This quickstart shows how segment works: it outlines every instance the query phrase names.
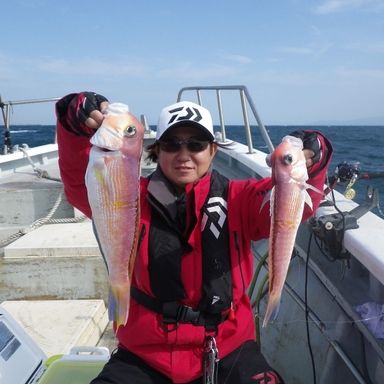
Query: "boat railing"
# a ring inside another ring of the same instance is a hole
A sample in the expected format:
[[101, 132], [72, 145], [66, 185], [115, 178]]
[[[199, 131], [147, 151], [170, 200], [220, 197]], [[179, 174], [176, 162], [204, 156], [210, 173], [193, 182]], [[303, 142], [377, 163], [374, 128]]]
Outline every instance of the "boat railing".
[[12, 147], [10, 131], [10, 118], [11, 114], [10, 114], [12, 106], [17, 105], [21, 105], [41, 103], [52, 102], [57, 101], [61, 98], [57, 97], [51, 98], [30, 99], [10, 101], [3, 101], [0, 96], [0, 107], [2, 114], [4, 125], [4, 140], [3, 149], [1, 154], [5, 154], [12, 153], [13, 150]]
[[241, 106], [244, 124], [245, 136], [248, 148], [248, 153], [254, 153], [255, 151], [253, 147], [250, 120], [248, 114], [248, 109], [250, 109], [257, 123], [258, 129], [270, 153], [272, 152], [274, 148], [267, 131], [259, 116], [252, 98], [246, 86], [240, 85], [228, 85], [226, 86], [195, 86], [183, 87], [178, 94], [177, 101], [181, 101], [183, 92], [192, 91], [196, 92], [198, 104], [203, 105], [202, 96], [202, 91], [212, 91], [216, 92], [217, 105], [220, 123], [221, 135], [221, 140], [226, 142], [226, 126], [224, 120], [224, 113], [222, 99], [222, 91], [228, 91], [239, 92]]

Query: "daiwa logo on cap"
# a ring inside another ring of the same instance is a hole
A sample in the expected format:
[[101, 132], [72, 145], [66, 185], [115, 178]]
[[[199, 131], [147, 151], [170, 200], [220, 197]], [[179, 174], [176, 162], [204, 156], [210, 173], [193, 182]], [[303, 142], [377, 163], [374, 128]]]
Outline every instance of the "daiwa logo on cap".
[[204, 131], [212, 141], [215, 139], [213, 128], [211, 113], [205, 108], [192, 102], [186, 101], [182, 101], [164, 108], [161, 112], [157, 128], [156, 140], [159, 140], [162, 135], [170, 128], [180, 123], [191, 123]]
[[[202, 118], [201, 114], [197, 108], [185, 107], [178, 107], [180, 108], [173, 109], [168, 112], [173, 115], [169, 121], [168, 124], [169, 125], [176, 121], [189, 120], [196, 121], [194, 122], [198, 122], [203, 119]], [[185, 115], [184, 113], [185, 110]]]

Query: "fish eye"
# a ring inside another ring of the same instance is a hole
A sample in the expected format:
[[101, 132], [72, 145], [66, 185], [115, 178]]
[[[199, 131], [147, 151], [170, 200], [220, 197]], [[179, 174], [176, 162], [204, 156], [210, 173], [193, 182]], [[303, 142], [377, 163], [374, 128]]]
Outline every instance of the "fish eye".
[[127, 126], [124, 130], [124, 135], [127, 136], [133, 136], [136, 132], [136, 127], [132, 125]]
[[288, 165], [292, 164], [293, 160], [293, 156], [291, 154], [287, 154], [285, 155], [284, 155], [282, 159], [284, 164]]

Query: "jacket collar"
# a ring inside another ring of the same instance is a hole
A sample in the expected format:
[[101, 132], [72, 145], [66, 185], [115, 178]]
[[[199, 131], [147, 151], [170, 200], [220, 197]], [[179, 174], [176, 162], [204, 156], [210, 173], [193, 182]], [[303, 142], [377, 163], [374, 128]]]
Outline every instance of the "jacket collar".
[[148, 186], [148, 191], [150, 195], [151, 199], [150, 199], [156, 206], [160, 205], [164, 207], [170, 216], [172, 220], [174, 220], [177, 212], [176, 203], [178, 197], [176, 191], [176, 190], [164, 175], [159, 166], [158, 166], [156, 170], [151, 174]]
[[[185, 189], [185, 193], [180, 195], [162, 172], [160, 167], [158, 166], [154, 172], [150, 175], [147, 189], [148, 193], [148, 199], [151, 205], [159, 211], [162, 211], [171, 221], [175, 221], [177, 214], [177, 204], [182, 200], [190, 200], [190, 196], [194, 193], [193, 201], [196, 197], [196, 193], [204, 199], [197, 204], [193, 204], [199, 212], [205, 198], [205, 197], [209, 190], [209, 183], [205, 182], [210, 179], [211, 170], [209, 170], [207, 174], [194, 183], [188, 184]], [[199, 186], [205, 186], [202, 188]]]

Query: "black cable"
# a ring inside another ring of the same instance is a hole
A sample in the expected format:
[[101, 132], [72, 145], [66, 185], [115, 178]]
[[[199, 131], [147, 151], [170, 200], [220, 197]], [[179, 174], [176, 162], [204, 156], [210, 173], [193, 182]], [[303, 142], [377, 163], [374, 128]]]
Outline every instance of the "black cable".
[[368, 368], [366, 356], [365, 342], [364, 337], [361, 331], [359, 330], [358, 330], [360, 337], [362, 353], [362, 359], [363, 359], [362, 363], [363, 367], [364, 379], [365, 380], [367, 384], [373, 384], [372, 380], [371, 380]]
[[339, 256], [341, 256], [343, 248], [343, 244], [346, 227], [345, 220], [345, 216], [344, 214], [339, 208], [336, 204], [336, 200], [334, 194], [334, 190], [331, 191], [334, 207], [339, 214], [341, 215], [342, 219], [342, 228], [340, 240], [340, 249], [336, 258], [342, 258]]
[[[331, 193], [332, 199], [332, 205], [341, 216], [343, 221], [343, 234], [345, 230], [345, 218], [343, 212], [337, 207], [334, 192], [334, 188], [336, 184], [335, 180], [331, 181], [327, 174], [327, 178], [326, 182], [328, 189], [329, 193]], [[329, 250], [323, 248], [324, 243], [322, 240], [320, 243], [320, 239], [316, 236], [314, 237], [315, 243], [319, 251], [327, 260], [331, 262], [335, 262], [338, 258], [334, 256], [329, 252]], [[342, 246], [340, 248], [339, 255], [341, 254]], [[311, 234], [313, 234], [313, 231], [311, 231]], [[343, 241], [343, 235], [342, 237], [341, 241], [342, 239]]]
[[308, 297], [308, 271], [310, 252], [311, 245], [313, 233], [311, 231], [308, 242], [307, 255], [305, 267], [305, 293], [304, 291], [305, 297], [304, 295], [305, 310], [306, 330], [308, 347], [310, 355], [312, 368], [313, 378], [313, 384], [316, 384], [316, 370], [314, 357], [312, 348], [311, 343], [309, 329], [309, 320]]

